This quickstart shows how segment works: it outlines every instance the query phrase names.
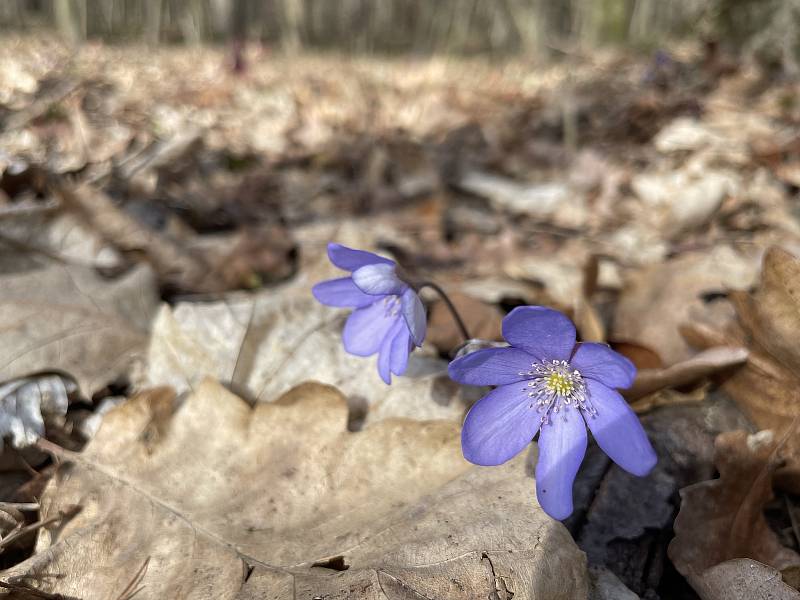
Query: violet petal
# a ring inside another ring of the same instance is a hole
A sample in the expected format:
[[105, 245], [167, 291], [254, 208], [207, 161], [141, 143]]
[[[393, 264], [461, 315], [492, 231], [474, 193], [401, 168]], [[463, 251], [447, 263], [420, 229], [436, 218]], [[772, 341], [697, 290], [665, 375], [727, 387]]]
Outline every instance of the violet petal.
[[595, 416], [586, 415], [586, 422], [600, 448], [619, 466], [633, 475], [644, 476], [650, 472], [657, 462], [657, 456], [637, 416], [619, 393], [592, 379], [585, 380], [591, 401], [597, 411]]
[[327, 250], [329, 258], [334, 265], [344, 270], [353, 271], [368, 264], [387, 264], [394, 265], [395, 262], [367, 251], [352, 249], [336, 243], [328, 243]]
[[400, 317], [388, 310], [386, 306], [381, 300], [369, 306], [357, 309], [347, 319], [343, 333], [343, 344], [347, 352], [359, 356], [369, 356], [379, 351], [382, 343], [391, 328]]
[[514, 309], [505, 317], [502, 323], [502, 330], [504, 338], [513, 346], [526, 351], [540, 361], [549, 360], [569, 360], [575, 344], [576, 334], [575, 328], [571, 321], [560, 312], [542, 306], [522, 306]]
[[462, 384], [479, 385], [504, 385], [521, 381], [527, 377], [526, 373], [530, 370], [535, 359], [525, 351], [514, 348], [487, 348], [470, 353], [451, 362], [448, 368], [450, 378]]
[[571, 366], [578, 370], [584, 378], [590, 378], [600, 382], [610, 388], [620, 388], [625, 389], [631, 386], [636, 376], [636, 368], [630, 360], [611, 349], [608, 345], [599, 343], [579, 343], [573, 357], [570, 362]]
[[476, 403], [467, 414], [462, 430], [462, 451], [465, 458], [475, 464], [489, 466], [502, 464], [512, 458], [521, 451], [531, 442], [537, 431], [541, 422], [541, 414], [531, 407], [531, 403], [526, 391], [520, 384], [509, 384], [494, 389]]
[[367, 294], [376, 295], [399, 295], [408, 286], [396, 276], [394, 265], [382, 264], [370, 264], [359, 268], [353, 272], [352, 277], [355, 284], [360, 290]]
[[542, 426], [538, 442], [539, 454], [535, 472], [537, 499], [546, 513], [555, 519], [562, 520], [568, 517], [573, 511], [573, 500], [572, 496], [574, 479], [584, 457], [587, 446], [587, 435], [584, 420], [579, 410], [572, 407], [549, 415], [551, 422]]
[[426, 314], [425, 309], [418, 295], [413, 289], [409, 287], [401, 294], [401, 303], [402, 313], [411, 336], [411, 338], [416, 346], [422, 346], [426, 335]]
[[391, 385], [391, 360], [393, 341], [401, 329], [406, 329], [401, 319], [397, 319], [391, 327], [381, 344], [378, 355], [377, 367], [379, 375], [387, 385]]
[[411, 345], [410, 334], [406, 326], [401, 326], [398, 332], [393, 339], [391, 349], [391, 354], [390, 367], [393, 374], [402, 375], [405, 371], [407, 367]]
[[329, 306], [340, 307], [353, 307], [358, 308], [366, 306], [375, 302], [377, 298], [372, 295], [366, 294], [358, 288], [350, 277], [345, 277], [321, 282], [315, 285], [312, 289], [312, 293], [317, 300], [321, 303]]

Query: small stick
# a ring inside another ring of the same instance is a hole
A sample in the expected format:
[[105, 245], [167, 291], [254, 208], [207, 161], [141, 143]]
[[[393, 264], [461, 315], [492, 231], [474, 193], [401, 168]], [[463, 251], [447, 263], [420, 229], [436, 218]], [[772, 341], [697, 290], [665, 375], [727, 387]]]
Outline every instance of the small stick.
[[59, 511], [56, 515], [20, 528], [13, 531], [7, 536], [0, 540], [0, 553], [2, 553], [3, 549], [12, 542], [21, 537], [48, 525], [66, 518], [70, 518], [78, 513], [83, 508], [79, 505], [72, 505]]
[[0, 502], [0, 510], [7, 509], [15, 509], [21, 511], [36, 511], [40, 509], [40, 504], [35, 502], [27, 503], [4, 502]]
[[151, 557], [148, 556], [133, 578], [115, 600], [129, 600], [141, 591], [145, 587], [139, 585], [147, 571]]
[[465, 325], [454, 305], [444, 290], [437, 284], [431, 281], [426, 281], [417, 285], [417, 289], [418, 291], [426, 287], [430, 288], [436, 292], [444, 302], [452, 316], [465, 342], [469, 341], [471, 338]]
[[0, 588], [2, 588], [17, 592], [22, 591], [27, 595], [48, 600], [78, 600], [63, 595], [46, 592], [33, 587], [25, 583], [17, 583], [0, 581]]
[[77, 454], [58, 445], [44, 438], [40, 438], [33, 444], [36, 448], [52, 456], [58, 462], [70, 460], [74, 456]]
[[791, 527], [797, 542], [800, 546], [800, 529], [798, 526], [797, 520], [794, 514], [793, 506], [791, 504], [789, 500], [788, 495], [784, 495], [784, 500], [787, 511], [790, 519]]

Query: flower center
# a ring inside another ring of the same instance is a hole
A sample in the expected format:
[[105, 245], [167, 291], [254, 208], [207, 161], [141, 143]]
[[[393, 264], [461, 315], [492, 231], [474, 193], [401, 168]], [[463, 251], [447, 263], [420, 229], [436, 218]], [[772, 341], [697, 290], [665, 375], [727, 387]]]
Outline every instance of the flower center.
[[532, 363], [530, 371], [518, 373], [528, 382], [523, 389], [530, 401], [530, 409], [534, 408], [542, 414], [541, 420], [543, 425], [549, 423], [552, 415], [556, 415], [567, 410], [572, 407], [589, 415], [596, 415], [597, 411], [591, 402], [584, 379], [579, 371], [571, 367], [567, 361], [552, 360]]
[[573, 390], [575, 386], [571, 377], [560, 372], [556, 371], [548, 375], [545, 379], [545, 385], [550, 391], [563, 396], [569, 395]]

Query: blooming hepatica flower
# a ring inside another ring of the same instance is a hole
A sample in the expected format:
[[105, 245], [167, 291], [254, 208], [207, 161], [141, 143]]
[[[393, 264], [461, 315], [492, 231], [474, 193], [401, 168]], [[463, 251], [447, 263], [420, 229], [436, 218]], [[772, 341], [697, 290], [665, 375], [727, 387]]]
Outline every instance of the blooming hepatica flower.
[[335, 266], [351, 272], [350, 276], [321, 282], [313, 287], [312, 293], [319, 302], [329, 306], [356, 308], [347, 320], [343, 332], [343, 344], [348, 353], [358, 356], [370, 356], [378, 352], [378, 373], [387, 384], [391, 384], [391, 374], [400, 375], [406, 371], [409, 353], [413, 347], [422, 345], [426, 331], [426, 317], [424, 308], [415, 290], [396, 276], [396, 264], [392, 261], [369, 252], [353, 249], [331, 242], [328, 246], [328, 256]]
[[524, 306], [515, 309], [504, 318], [502, 326], [503, 336], [511, 347], [480, 350], [457, 359], [449, 365], [451, 379], [465, 384], [498, 386], [477, 402], [468, 413], [462, 431], [462, 448], [465, 458], [475, 464], [489, 466], [504, 463], [524, 449], [539, 431], [539, 456], [535, 474], [538, 500], [545, 511], [555, 519], [564, 519], [573, 512], [572, 485], [587, 448], [587, 425], [601, 449], [623, 469], [637, 476], [647, 475], [658, 459], [638, 419], [615, 388], [629, 388], [635, 378], [636, 368], [628, 359], [599, 343], [576, 343], [576, 331], [570, 320], [561, 313], [544, 307]]

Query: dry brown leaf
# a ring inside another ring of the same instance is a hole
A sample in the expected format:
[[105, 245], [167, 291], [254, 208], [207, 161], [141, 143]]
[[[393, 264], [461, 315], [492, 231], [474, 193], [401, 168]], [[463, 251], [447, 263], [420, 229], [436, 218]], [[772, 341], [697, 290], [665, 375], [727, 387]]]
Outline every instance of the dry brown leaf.
[[666, 368], [656, 369], [639, 369], [633, 386], [622, 393], [629, 401], [633, 401], [665, 388], [679, 387], [694, 383], [704, 378], [745, 363], [748, 357], [748, 352], [745, 348], [733, 347], [716, 347], [704, 351], [686, 360]]
[[308, 289], [291, 288], [279, 294], [269, 290], [253, 295], [230, 296], [228, 301], [208, 303], [182, 303], [172, 308], [163, 306], [153, 325], [144, 385], [171, 385], [181, 392], [189, 389], [207, 375], [227, 383], [253, 401], [272, 401], [296, 385], [310, 378], [339, 387], [347, 397], [353, 410], [362, 412], [369, 407], [367, 422], [391, 416], [403, 416], [421, 419], [442, 418], [460, 421], [475, 392], [451, 381], [447, 375], [446, 362], [416, 351], [410, 357], [408, 370], [404, 376], [393, 378], [392, 386], [386, 386], [378, 375], [374, 357], [365, 359], [347, 354], [342, 347], [341, 332], [346, 311], [332, 309], [315, 302]]
[[[503, 315], [497, 307], [490, 305], [458, 292], [454, 292], [449, 296], [472, 338], [490, 340], [502, 340], [501, 325]], [[426, 339], [437, 348], [440, 352], [449, 353], [464, 341], [461, 333], [453, 317], [444, 302], [440, 300], [431, 304], [429, 310], [428, 326]]]
[[[800, 270], [800, 260], [781, 249], [773, 248], [766, 253], [760, 282], [753, 296], [739, 291], [731, 295], [738, 317], [737, 322], [730, 323], [726, 331], [721, 332], [698, 325], [687, 328], [684, 335], [696, 346], [709, 347], [724, 344], [747, 344], [750, 353], [746, 366], [733, 372], [724, 384], [724, 389], [731, 395], [748, 418], [760, 429], [770, 429], [781, 437], [800, 412], [800, 402], [796, 391], [800, 388], [800, 353], [791, 343], [792, 334], [800, 330], [800, 299], [798, 295], [796, 275]], [[800, 436], [794, 436], [787, 441], [784, 455], [788, 462], [776, 473], [776, 483], [783, 488], [796, 492], [800, 491]]]
[[45, 268], [1, 277], [3, 295], [0, 311], [0, 380], [8, 380], [43, 371], [63, 371], [76, 379], [82, 392], [88, 396], [121, 376], [125, 376], [136, 359], [144, 354], [150, 321], [156, 310], [158, 301], [153, 273], [144, 265], [115, 280], [107, 281], [97, 276], [92, 270], [71, 266], [52, 265]]
[[703, 600], [800, 600], [800, 592], [782, 581], [780, 572], [757, 561], [746, 559], [735, 559], [724, 562], [709, 569], [703, 573], [698, 592]]
[[703, 571], [733, 558], [750, 558], [779, 569], [800, 564], [800, 555], [781, 545], [776, 534], [771, 530], [763, 515], [764, 506], [772, 497], [772, 476], [785, 447], [769, 430], [751, 435], [744, 431], [720, 433], [715, 442], [715, 462], [720, 474], [719, 479], [697, 483], [681, 490], [681, 508], [674, 525], [675, 537], [669, 545], [669, 556], [679, 572], [686, 576], [695, 589], [702, 589]]
[[86, 184], [72, 187], [63, 184], [55, 190], [66, 207], [78, 214], [107, 241], [122, 251], [134, 251], [143, 253], [147, 258], [163, 281], [181, 290], [200, 291], [219, 291], [225, 289], [225, 285], [216, 278], [217, 274], [213, 272], [200, 254], [188, 250], [168, 237], [141, 224], [134, 217], [120, 209], [109, 196], [102, 191]]
[[785, 367], [796, 373], [800, 373], [800, 346], [798, 342], [798, 331], [800, 331], [800, 259], [780, 248], [770, 248], [764, 257], [761, 278], [758, 286], [751, 298], [744, 295], [737, 296], [735, 304], [741, 323], [754, 341]]
[[705, 225], [714, 216], [725, 197], [735, 192], [739, 184], [738, 177], [734, 172], [710, 169], [704, 165], [664, 172], [647, 172], [638, 174], [632, 178], [631, 187], [646, 206], [646, 211], [652, 214], [650, 226], [669, 235], [674, 235]]
[[70, 264], [109, 269], [120, 268], [123, 263], [122, 258], [116, 250], [74, 214], [61, 210], [52, 211], [31, 211], [25, 212], [12, 210], [7, 212], [0, 221], [0, 238], [14, 244], [17, 248], [51, 257]]
[[83, 454], [71, 456], [42, 498], [43, 517], [73, 503], [83, 506], [80, 514], [56, 529], [41, 532], [35, 556], [5, 572], [4, 579], [15, 576], [50, 592], [101, 600], [116, 597], [149, 559], [137, 599], [330, 598], [361, 599], [486, 598], [504, 588], [520, 598], [578, 599], [587, 597], [586, 557], [575, 546], [563, 525], [547, 517], [535, 503], [533, 482], [525, 473], [525, 456], [494, 470], [471, 467], [461, 456], [457, 424], [389, 419], [357, 433], [346, 432], [347, 406], [339, 391], [314, 382], [299, 386], [275, 402], [253, 407], [208, 379], [175, 410], [171, 394], [163, 389], [144, 393], [108, 414], [99, 433]]
[[664, 263], [643, 268], [630, 277], [617, 305], [611, 339], [635, 343], [657, 351], [665, 365], [670, 365], [689, 358], [693, 353], [679, 333], [679, 326], [685, 322], [697, 320], [709, 310], [702, 299], [707, 295], [726, 292], [730, 288], [738, 289], [747, 288], [755, 278], [757, 269], [753, 260], [738, 253], [727, 246], [718, 246], [711, 251], [688, 253]]

